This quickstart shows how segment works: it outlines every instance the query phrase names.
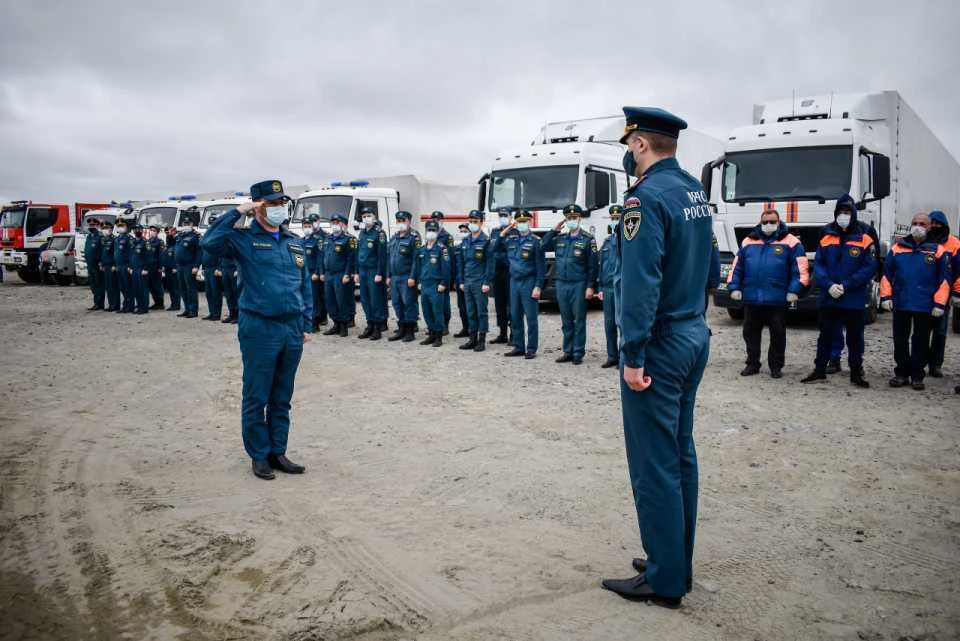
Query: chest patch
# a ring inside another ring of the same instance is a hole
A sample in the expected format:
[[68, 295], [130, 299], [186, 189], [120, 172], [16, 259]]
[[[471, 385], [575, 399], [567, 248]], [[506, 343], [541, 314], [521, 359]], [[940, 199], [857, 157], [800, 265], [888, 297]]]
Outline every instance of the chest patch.
[[935, 256], [932, 254], [927, 253], [925, 256], [925, 260], [926, 264], [931, 265], [935, 263]]
[[857, 247], [852, 247], [850, 248], [849, 249], [849, 254], [852, 258], [856, 258], [860, 256], [861, 252], [861, 249]]
[[775, 255], [780, 255], [784, 253], [784, 247], [781, 245], [775, 245], [773, 250]]

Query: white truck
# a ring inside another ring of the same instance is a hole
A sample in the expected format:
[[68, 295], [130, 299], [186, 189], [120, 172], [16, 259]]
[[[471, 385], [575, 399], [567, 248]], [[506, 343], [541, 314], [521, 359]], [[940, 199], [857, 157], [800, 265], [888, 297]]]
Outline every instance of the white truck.
[[[444, 212], [446, 224], [466, 219], [467, 212], [475, 207], [476, 193], [474, 185], [458, 185], [439, 183], [425, 180], [413, 175], [401, 175], [331, 183], [329, 187], [306, 191], [297, 197], [289, 228], [296, 233], [300, 234], [304, 218], [313, 214], [319, 215], [321, 227], [328, 227], [330, 216], [340, 213], [354, 223], [354, 230], [359, 229], [361, 220], [360, 211], [365, 207], [373, 207], [389, 237], [395, 223], [394, 214], [398, 211], [409, 211], [412, 215], [412, 223], [416, 226], [418, 221], [427, 219], [432, 211], [439, 210]], [[455, 226], [447, 229], [451, 234], [456, 231]]]
[[[494, 226], [499, 208], [525, 208], [532, 213], [531, 229], [540, 237], [563, 219], [562, 208], [569, 204], [578, 204], [585, 211], [583, 227], [593, 235], [600, 246], [612, 230], [608, 209], [611, 204], [621, 204], [629, 180], [623, 168], [623, 157], [628, 148], [618, 142], [625, 128], [625, 118], [621, 115], [547, 123], [529, 146], [503, 152], [497, 155], [489, 172], [479, 179], [478, 207], [486, 212], [487, 227]], [[677, 156], [680, 166], [696, 176], [704, 163], [715, 158], [724, 149], [721, 141], [703, 133], [687, 129], [680, 134]], [[541, 300], [552, 300], [555, 295], [553, 253], [547, 252], [547, 275]]]
[[[826, 95], [780, 100], [754, 106], [753, 125], [735, 129], [729, 134], [723, 155], [703, 167], [701, 178], [715, 206], [715, 230], [721, 253], [721, 286], [715, 294], [715, 303], [735, 318], [742, 318], [742, 306], [729, 298], [725, 285], [735, 253], [756, 224], [764, 207], [776, 207], [793, 234], [800, 239], [811, 260], [818, 245], [823, 227], [832, 221], [837, 198], [848, 192], [858, 203], [858, 220], [873, 226], [878, 238], [881, 263], [892, 243], [908, 231], [912, 214], [939, 209], [946, 213], [955, 233], [960, 223], [960, 164], [895, 90], [872, 93]], [[817, 287], [814, 282], [810, 292], [799, 301], [798, 311], [817, 309]], [[875, 321], [879, 300], [879, 286], [875, 282], [867, 308], [867, 322]]]
[[88, 212], [84, 215], [82, 223], [78, 227], [75, 233], [74, 249], [75, 253], [75, 261], [74, 284], [86, 285], [88, 278], [86, 259], [84, 252], [86, 243], [88, 225], [87, 221], [91, 218], [116, 224], [117, 220], [123, 219], [130, 225], [134, 224], [137, 211], [132, 203], [113, 204], [105, 209]]
[[211, 203], [210, 201], [200, 200], [194, 195], [184, 195], [182, 196], [171, 196], [165, 201], [154, 202], [140, 208], [137, 218], [137, 223], [145, 229], [149, 226], [158, 226], [161, 235], [166, 227], [171, 226], [179, 228], [183, 226], [182, 218], [183, 212], [195, 208], [202, 209]]

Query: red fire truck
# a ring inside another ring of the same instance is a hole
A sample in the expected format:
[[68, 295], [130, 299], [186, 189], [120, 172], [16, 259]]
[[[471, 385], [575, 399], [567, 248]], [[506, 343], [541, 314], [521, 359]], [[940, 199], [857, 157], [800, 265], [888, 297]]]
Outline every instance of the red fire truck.
[[21, 279], [29, 283], [37, 283], [41, 281], [40, 264], [40, 255], [43, 247], [53, 233], [75, 231], [86, 212], [109, 207], [108, 203], [74, 203], [74, 205], [36, 203], [29, 201], [16, 201], [0, 207], [0, 268], [4, 268], [8, 271], [16, 271]]

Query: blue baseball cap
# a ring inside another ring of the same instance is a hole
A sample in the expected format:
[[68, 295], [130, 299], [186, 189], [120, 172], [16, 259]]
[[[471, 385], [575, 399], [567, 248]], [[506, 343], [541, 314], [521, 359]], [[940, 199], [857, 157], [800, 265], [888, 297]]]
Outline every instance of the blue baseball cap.
[[283, 193], [283, 187], [281, 181], [277, 180], [266, 180], [250, 186], [250, 198], [255, 201], [262, 199], [268, 201], [287, 200], [290, 198]]
[[682, 119], [662, 109], [654, 107], [640, 107], [624, 106], [623, 111], [626, 121], [624, 133], [620, 140], [620, 144], [625, 144], [627, 136], [634, 131], [645, 131], [664, 135], [675, 139], [679, 137], [679, 132], [687, 127], [687, 123]]

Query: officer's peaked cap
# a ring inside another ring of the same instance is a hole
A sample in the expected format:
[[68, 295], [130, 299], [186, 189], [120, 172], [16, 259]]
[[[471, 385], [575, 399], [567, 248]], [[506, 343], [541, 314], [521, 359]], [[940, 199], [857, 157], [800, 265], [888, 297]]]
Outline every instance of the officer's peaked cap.
[[395, 217], [396, 221], [407, 220], [412, 220], [412, 214], [407, 211], [401, 210], [396, 212]]
[[640, 107], [624, 106], [623, 110], [626, 121], [625, 131], [619, 142], [625, 144], [627, 136], [634, 131], [643, 131], [661, 134], [673, 138], [678, 138], [680, 131], [687, 128], [687, 123], [682, 119], [662, 109], [654, 107]]
[[255, 201], [261, 199], [269, 201], [285, 200], [289, 198], [284, 194], [281, 181], [277, 180], [267, 180], [251, 185], [250, 190], [250, 198]]

